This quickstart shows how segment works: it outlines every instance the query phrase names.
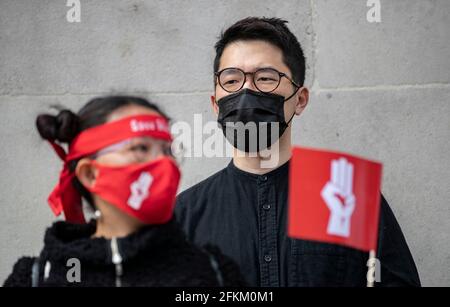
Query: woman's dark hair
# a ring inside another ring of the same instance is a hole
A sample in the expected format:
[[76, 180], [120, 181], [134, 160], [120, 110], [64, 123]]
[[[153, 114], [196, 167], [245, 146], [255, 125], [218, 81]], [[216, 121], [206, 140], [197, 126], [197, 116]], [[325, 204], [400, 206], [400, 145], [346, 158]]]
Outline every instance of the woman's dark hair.
[[[108, 96], [104, 97], [98, 97], [91, 100], [79, 110], [77, 114], [67, 109], [60, 110], [57, 115], [43, 114], [39, 115], [36, 119], [36, 127], [41, 137], [46, 140], [69, 144], [79, 133], [87, 129], [103, 124], [107, 121], [109, 115], [116, 110], [122, 107], [132, 105], [142, 106], [148, 108], [157, 112], [168, 120], [171, 119], [155, 104], [150, 102], [143, 98], [130, 96]], [[94, 208], [94, 205], [92, 197], [88, 190], [79, 181], [76, 177], [72, 180], [74, 186], [84, 199]], [[72, 173], [75, 169], [79, 160], [80, 159], [69, 162], [69, 169]]]

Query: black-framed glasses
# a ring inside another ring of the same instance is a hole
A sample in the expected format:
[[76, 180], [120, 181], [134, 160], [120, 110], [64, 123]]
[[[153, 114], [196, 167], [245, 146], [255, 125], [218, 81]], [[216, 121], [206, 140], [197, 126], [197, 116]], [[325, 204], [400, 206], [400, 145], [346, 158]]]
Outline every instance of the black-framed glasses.
[[284, 77], [290, 81], [294, 85], [298, 88], [301, 87], [296, 83], [284, 73], [280, 72], [275, 69], [271, 68], [260, 68], [253, 72], [245, 72], [241, 69], [232, 67], [230, 68], [226, 68], [222, 70], [214, 73], [218, 82], [222, 89], [230, 93], [236, 92], [242, 89], [246, 81], [246, 78], [249, 74], [253, 76], [252, 80], [255, 87], [259, 91], [264, 93], [268, 93], [272, 92], [277, 89], [281, 82], [281, 78]]

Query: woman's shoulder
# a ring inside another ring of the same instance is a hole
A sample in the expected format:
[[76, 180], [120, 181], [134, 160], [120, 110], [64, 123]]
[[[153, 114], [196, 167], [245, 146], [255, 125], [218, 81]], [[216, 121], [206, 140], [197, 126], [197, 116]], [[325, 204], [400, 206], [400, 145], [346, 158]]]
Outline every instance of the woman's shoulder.
[[37, 258], [25, 256], [18, 259], [16, 263], [14, 264], [12, 272], [5, 281], [3, 287], [32, 287], [32, 268], [34, 263]]

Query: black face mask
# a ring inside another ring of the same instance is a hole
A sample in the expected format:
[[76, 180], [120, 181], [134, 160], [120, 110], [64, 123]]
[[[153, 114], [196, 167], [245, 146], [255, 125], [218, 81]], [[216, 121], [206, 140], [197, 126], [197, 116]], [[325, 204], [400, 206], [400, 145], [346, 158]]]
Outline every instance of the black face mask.
[[236, 148], [242, 151], [249, 152], [258, 152], [267, 148], [274, 144], [284, 133], [295, 113], [294, 113], [287, 123], [285, 120], [284, 113], [284, 102], [294, 95], [285, 100], [283, 96], [269, 93], [268, 94], [247, 89], [244, 89], [236, 93], [231, 94], [220, 99], [217, 102], [219, 108], [218, 121], [227, 140]]

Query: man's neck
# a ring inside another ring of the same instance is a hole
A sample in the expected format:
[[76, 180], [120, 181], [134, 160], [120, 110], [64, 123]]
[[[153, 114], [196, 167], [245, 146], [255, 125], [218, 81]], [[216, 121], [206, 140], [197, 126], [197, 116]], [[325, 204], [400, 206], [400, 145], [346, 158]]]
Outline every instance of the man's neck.
[[286, 163], [291, 157], [291, 146], [290, 142], [287, 144], [281, 144], [281, 141], [280, 144], [274, 144], [279, 146], [278, 150], [273, 150], [270, 155], [262, 154], [263, 153], [252, 154], [240, 152], [236, 149], [234, 150], [233, 161], [234, 165], [239, 169], [249, 173], [256, 174], [260, 175], [265, 174], [273, 170]]

